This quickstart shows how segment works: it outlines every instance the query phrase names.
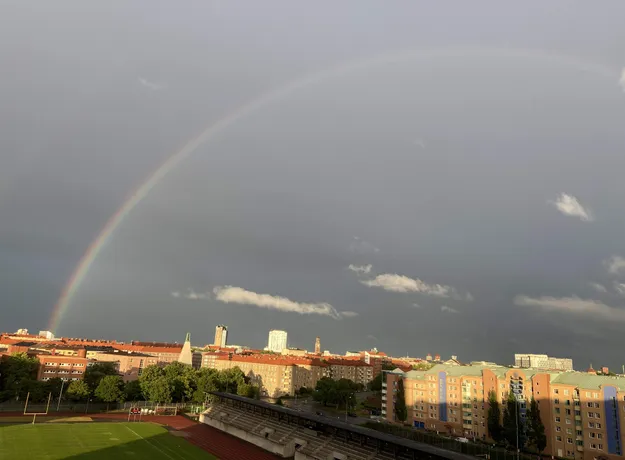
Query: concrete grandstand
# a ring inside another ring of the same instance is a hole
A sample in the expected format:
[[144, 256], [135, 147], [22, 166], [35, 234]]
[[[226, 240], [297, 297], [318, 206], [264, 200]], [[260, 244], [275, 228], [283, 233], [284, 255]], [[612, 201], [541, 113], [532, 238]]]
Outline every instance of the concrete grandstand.
[[358, 426], [351, 425], [332, 418], [306, 413], [265, 402], [225, 393], [216, 392], [212, 394], [212, 401], [200, 418], [201, 422], [253, 444], [281, 457], [299, 460], [383, 460], [400, 459], [467, 460], [475, 458]]

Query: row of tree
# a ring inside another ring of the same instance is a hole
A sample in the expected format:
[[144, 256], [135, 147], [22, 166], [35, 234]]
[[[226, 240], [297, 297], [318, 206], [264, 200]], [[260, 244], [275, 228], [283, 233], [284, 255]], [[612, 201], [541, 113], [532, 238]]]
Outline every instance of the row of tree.
[[525, 420], [521, 416], [521, 410], [519, 409], [518, 402], [511, 392], [505, 405], [502, 417], [500, 404], [498, 400], [495, 392], [490, 392], [488, 400], [489, 406], [487, 420], [488, 433], [491, 439], [498, 443], [504, 443], [510, 447], [516, 447], [518, 442], [518, 448], [530, 447], [540, 452], [545, 450], [547, 443], [547, 439], [544, 425], [541, 419], [539, 407], [537, 401], [532, 398], [530, 406], [527, 410]]
[[258, 398], [260, 393], [258, 386], [252, 384], [238, 367], [220, 371], [213, 369], [194, 369], [190, 366], [176, 362], [163, 367], [154, 365], [145, 368], [139, 380], [126, 382], [119, 376], [113, 363], [99, 363], [88, 366], [82, 379], [64, 383], [61, 379], [55, 378], [45, 381], [37, 381], [38, 360], [23, 353], [19, 353], [0, 359], [0, 401], [15, 400], [24, 400], [29, 392], [31, 402], [45, 402], [51, 392], [55, 400], [59, 395], [76, 402], [95, 400], [107, 403], [144, 400], [162, 403], [170, 403], [190, 401], [200, 403], [205, 401], [208, 392], [216, 391], [229, 392], [252, 398]]

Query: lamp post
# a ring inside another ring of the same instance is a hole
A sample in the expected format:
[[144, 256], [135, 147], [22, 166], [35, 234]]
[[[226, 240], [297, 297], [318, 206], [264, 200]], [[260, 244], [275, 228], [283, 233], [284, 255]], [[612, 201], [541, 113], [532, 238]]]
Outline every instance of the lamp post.
[[62, 398], [63, 390], [65, 381], [66, 380], [62, 379], [62, 383], [61, 388], [59, 393], [59, 397], [57, 405], [57, 412], [59, 412], [61, 400]]

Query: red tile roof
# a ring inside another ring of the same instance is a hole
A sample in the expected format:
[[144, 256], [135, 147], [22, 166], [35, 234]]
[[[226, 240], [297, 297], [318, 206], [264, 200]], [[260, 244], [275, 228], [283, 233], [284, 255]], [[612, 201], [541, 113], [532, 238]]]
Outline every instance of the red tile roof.
[[228, 355], [224, 355], [217, 358], [219, 360], [230, 360], [233, 362], [246, 362], [262, 364], [268, 364], [288, 366], [295, 365], [308, 365], [325, 367], [325, 365], [321, 360], [312, 358], [300, 357], [293, 357], [280, 355], [262, 354], [257, 354], [255, 355], [232, 355], [232, 358]]

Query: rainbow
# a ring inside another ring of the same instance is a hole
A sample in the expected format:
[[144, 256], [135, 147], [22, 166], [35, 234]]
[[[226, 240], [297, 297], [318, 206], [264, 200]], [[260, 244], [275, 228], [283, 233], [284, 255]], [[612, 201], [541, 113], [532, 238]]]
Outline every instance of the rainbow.
[[48, 331], [56, 331], [74, 296], [95, 260], [123, 221], [159, 183], [165, 177], [187, 158], [199, 147], [242, 119], [261, 109], [268, 104], [279, 102], [294, 92], [330, 78], [384, 64], [390, 64], [418, 59], [465, 57], [469, 56], [499, 59], [503, 58], [536, 59], [544, 60], [613, 79], [616, 87], [619, 77], [619, 72], [606, 66], [588, 62], [575, 58], [541, 51], [522, 49], [477, 48], [462, 47], [431, 50], [412, 50], [378, 56], [361, 60], [353, 61], [309, 75], [266, 93], [228, 113], [187, 143], [153, 171], [130, 195], [112, 216], [85, 252], [63, 289], [50, 317]]

